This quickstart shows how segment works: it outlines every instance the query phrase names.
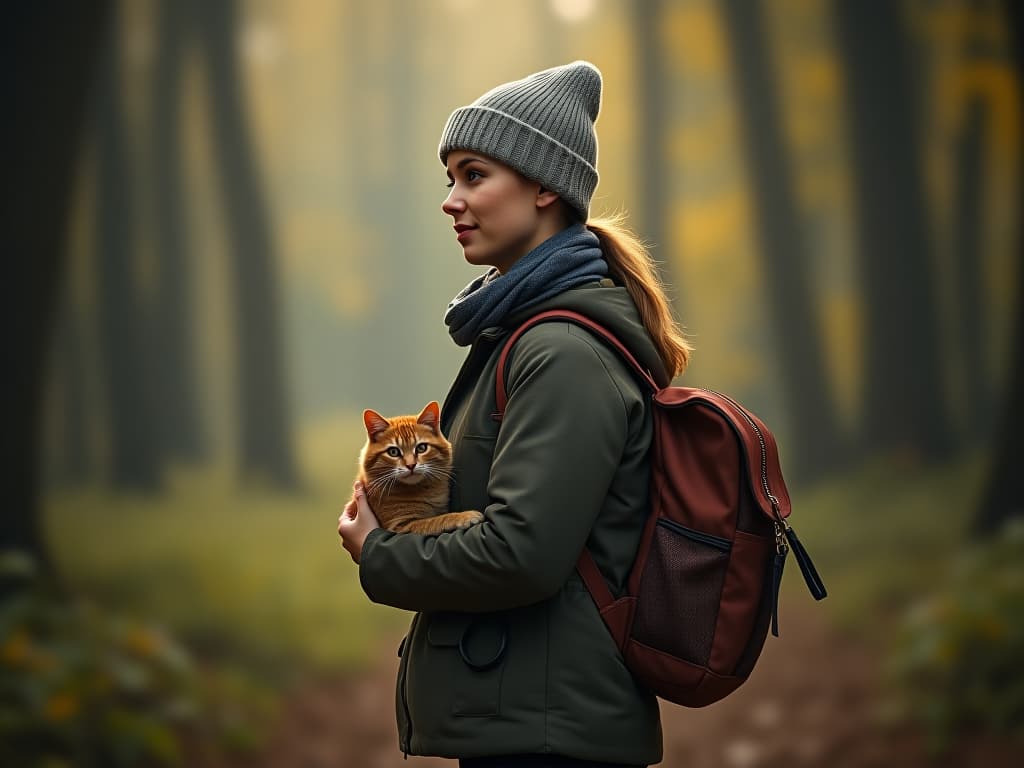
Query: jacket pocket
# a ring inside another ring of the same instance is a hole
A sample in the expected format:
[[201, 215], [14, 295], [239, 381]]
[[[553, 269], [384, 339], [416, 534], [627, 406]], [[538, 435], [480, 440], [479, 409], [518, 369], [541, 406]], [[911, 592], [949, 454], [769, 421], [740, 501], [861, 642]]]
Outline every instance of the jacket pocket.
[[453, 671], [450, 679], [440, 683], [451, 691], [451, 714], [461, 716], [494, 716], [500, 713], [501, 688], [504, 668], [504, 658], [508, 642], [508, 627], [500, 616], [492, 614], [437, 613], [432, 615], [427, 635], [428, 644], [449, 659], [447, 663], [438, 666]]

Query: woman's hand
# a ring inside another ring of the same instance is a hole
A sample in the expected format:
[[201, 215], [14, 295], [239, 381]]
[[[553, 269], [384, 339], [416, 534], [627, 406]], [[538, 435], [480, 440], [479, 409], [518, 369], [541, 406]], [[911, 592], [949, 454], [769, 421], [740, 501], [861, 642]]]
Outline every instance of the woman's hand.
[[354, 492], [353, 497], [346, 505], [343, 513], [339, 518], [338, 533], [342, 540], [343, 547], [348, 551], [354, 562], [359, 563], [363, 544], [370, 531], [381, 527], [367, 501], [362, 483], [357, 481], [353, 487]]

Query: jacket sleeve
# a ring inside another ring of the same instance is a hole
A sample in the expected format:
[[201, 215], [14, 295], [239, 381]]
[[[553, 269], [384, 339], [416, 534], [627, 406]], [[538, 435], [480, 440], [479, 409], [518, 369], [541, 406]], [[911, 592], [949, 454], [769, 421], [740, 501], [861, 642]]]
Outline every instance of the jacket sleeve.
[[488, 482], [489, 503], [483, 522], [468, 529], [431, 537], [374, 530], [364, 543], [359, 574], [363, 589], [373, 601], [409, 610], [492, 611], [530, 604], [551, 596], [564, 584], [574, 567], [618, 467], [627, 440], [628, 424], [625, 403], [615, 380], [589, 337], [565, 323], [546, 323], [525, 333], [515, 345], [507, 381], [509, 400], [497, 440]]

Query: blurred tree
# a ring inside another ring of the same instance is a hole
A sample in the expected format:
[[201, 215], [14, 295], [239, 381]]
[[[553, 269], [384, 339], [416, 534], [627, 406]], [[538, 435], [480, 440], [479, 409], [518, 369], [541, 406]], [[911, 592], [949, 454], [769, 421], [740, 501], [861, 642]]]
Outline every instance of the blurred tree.
[[903, 3], [886, 0], [834, 1], [832, 7], [848, 102], [849, 136], [859, 261], [865, 306], [865, 348], [861, 448], [867, 454], [904, 451], [932, 460], [948, 456], [954, 449], [941, 370], [937, 298], [924, 199], [919, 118], [909, 57], [912, 46], [906, 27]]
[[553, 13], [552, 0], [533, 0], [529, 9], [529, 14], [535, 19], [534, 26], [543, 67], [555, 66], [564, 62], [564, 53], [567, 36], [567, 24], [558, 14]]
[[968, 102], [963, 129], [955, 151], [956, 168], [953, 195], [954, 227], [953, 254], [961, 330], [960, 342], [965, 389], [963, 394], [965, 401], [971, 403], [970, 416], [966, 424], [967, 440], [976, 441], [989, 434], [992, 421], [993, 396], [986, 352], [988, 347], [985, 338], [987, 307], [984, 297], [984, 259], [981, 251], [984, 243], [984, 220], [986, 183], [984, 178], [986, 109], [981, 98], [975, 97]]
[[[361, 225], [361, 229], [371, 233], [378, 231], [365, 217], [372, 214], [372, 206], [367, 205], [366, 197], [375, 176], [369, 166], [369, 151], [361, 149], [370, 138], [365, 113], [372, 108], [364, 75], [370, 76], [374, 69], [365, 58], [374, 48], [368, 40], [366, 4], [353, 0], [346, 0], [343, 16], [342, 45], [344, 60], [343, 93], [341, 97], [351, 106], [345, 117], [351, 150], [346, 156], [350, 164], [345, 178], [352, 183], [347, 192], [352, 221]], [[360, 365], [346, 367], [347, 380], [341, 390], [349, 396], [349, 406], [356, 410], [369, 407], [386, 408], [384, 404], [374, 405], [374, 380], [380, 376], [373, 366], [380, 356], [375, 353], [371, 316], [378, 305], [375, 295], [367, 311], [353, 317], [345, 326], [345, 335], [337, 340], [340, 348], [348, 351], [352, 359], [361, 361]], [[359, 264], [365, 272], [367, 289], [376, 292], [377, 286], [394, 282], [388, 274], [381, 280], [376, 276], [386, 267], [372, 250], [374, 243], [361, 239], [362, 231], [352, 233], [352, 242], [340, 246], [349, 252], [351, 261]]]
[[153, 386], [148, 350], [151, 313], [144, 302], [138, 278], [139, 213], [132, 166], [132, 146], [125, 105], [119, 13], [112, 13], [100, 73], [95, 130], [97, 153], [96, 197], [97, 201], [96, 249], [99, 267], [98, 304], [103, 382], [109, 423], [109, 478], [116, 487], [155, 492], [161, 485], [160, 443], [156, 438]]
[[81, 327], [77, 320], [77, 308], [65, 282], [57, 308], [58, 317], [55, 331], [52, 379], [57, 387], [56, 395], [60, 405], [60, 419], [59, 454], [53, 472], [57, 484], [74, 485], [84, 482], [89, 475], [90, 463], [87, 434], [88, 428], [86, 415], [88, 410], [85, 379], [86, 366]]
[[[428, 306], [423, 288], [426, 272], [433, 268], [430, 260], [416, 255], [422, 249], [420, 228], [416, 226], [417, 213], [423, 210], [422, 201], [414, 200], [412, 192], [417, 188], [412, 182], [394, 183], [397, 178], [415, 168], [420, 150], [415, 139], [414, 123], [422, 88], [416, 77], [416, 65], [420, 4], [389, 0], [387, 10], [389, 18], [389, 50], [382, 73], [391, 89], [390, 121], [395, 127], [391, 162], [398, 172], [380, 179], [382, 198], [390, 202], [384, 207], [392, 223], [384, 229], [388, 234], [387, 253], [404, 266], [404, 274], [391, 285], [399, 293], [391, 307], [402, 306], [403, 320], [395, 341], [411, 371], [424, 371], [430, 364], [430, 356], [420, 334], [422, 319], [435, 316], [437, 307]], [[413, 382], [402, 381], [401, 396], [403, 403], [414, 394]], [[410, 402], [408, 407], [418, 409], [423, 406]]]
[[204, 455], [199, 408], [198, 379], [193, 348], [196, 333], [191, 323], [195, 313], [183, 174], [185, 163], [182, 142], [181, 108], [183, 70], [188, 39], [188, 6], [177, 0], [162, 0], [156, 16], [157, 48], [150, 105], [153, 129], [152, 154], [153, 171], [155, 243], [158, 268], [155, 332], [155, 342], [152, 346], [153, 365], [158, 374], [155, 379], [160, 441], [167, 457], [197, 463]]
[[413, 211], [422, 208], [410, 198], [415, 186], [408, 177], [417, 165], [413, 156], [418, 148], [410, 135], [421, 88], [414, 76], [416, 14], [420, 5], [388, 0], [372, 6], [357, 2], [350, 5], [346, 35], [348, 58], [347, 97], [351, 105], [352, 166], [354, 219], [361, 224], [361, 252], [355, 256], [367, 273], [367, 288], [374, 294], [368, 310], [354, 330], [353, 348], [359, 364], [351, 367], [351, 389], [356, 395], [359, 408], [370, 407], [385, 411], [417, 407], [409, 401], [417, 381], [414, 373], [430, 363], [420, 335], [423, 318], [434, 316], [437, 308], [425, 306], [420, 289], [422, 272], [431, 268], [429, 258], [423, 255]]
[[11, 111], [18, 119], [8, 121], [10, 160], [4, 182], [11, 194], [4, 206], [4, 228], [14, 273], [20, 277], [7, 280], [6, 326], [10, 331], [6, 373], [14, 391], [3, 399], [2, 461], [4, 468], [5, 509], [0, 518], [0, 550], [19, 550], [33, 555], [43, 568], [51, 569], [39, 513], [39, 449], [43, 382], [60, 276], [72, 184], [76, 169], [87, 102], [110, 9], [109, 2], [63, 4], [40, 2], [13, 6], [7, 10], [3, 27], [2, 76]]
[[635, 65], [636, 107], [634, 118], [637, 123], [636, 134], [638, 197], [632, 211], [638, 235], [653, 245], [653, 254], [657, 261], [663, 282], [670, 284], [668, 251], [670, 243], [666, 215], [666, 206], [669, 196], [666, 167], [668, 115], [665, 87], [665, 69], [662, 50], [663, 0], [631, 4]]
[[[975, 534], [984, 534], [998, 531], [1007, 519], [1024, 516], [1024, 505], [1020, 492], [1020, 437], [1024, 432], [1024, 235], [1019, 216], [1017, 222], [1017, 289], [1014, 327], [1011, 336], [1010, 370], [1004, 396], [1004, 405], [996, 436], [990, 472], [973, 525]], [[1004, 0], [1005, 17], [1008, 23], [1011, 53], [1017, 72], [1017, 89], [1018, 115], [1024, 114], [1024, 6], [1017, 0]], [[1020, 182], [1017, 193], [1024, 191], [1024, 166], [1017, 169]], [[1018, 121], [1018, 132], [1024, 134]]]
[[768, 302], [789, 421], [793, 476], [797, 478], [812, 478], [836, 467], [844, 459], [843, 442], [825, 367], [818, 309], [815, 304], [806, 263], [791, 170], [787, 162], [789, 155], [783, 135], [771, 56], [766, 35], [762, 3], [745, 0], [724, 0], [720, 2], [742, 118], [741, 133], [753, 188], [754, 206], [762, 264], [761, 275], [767, 286]]
[[282, 488], [294, 488], [299, 482], [293, 451], [291, 420], [285, 388], [285, 371], [278, 287], [274, 257], [275, 240], [246, 112], [237, 60], [239, 24], [234, 0], [210, 3], [193, 0], [187, 5], [195, 23], [197, 38], [208, 81], [215, 153], [222, 198], [226, 210], [234, 289], [234, 329], [237, 348], [235, 383], [240, 434], [238, 449], [241, 475]]

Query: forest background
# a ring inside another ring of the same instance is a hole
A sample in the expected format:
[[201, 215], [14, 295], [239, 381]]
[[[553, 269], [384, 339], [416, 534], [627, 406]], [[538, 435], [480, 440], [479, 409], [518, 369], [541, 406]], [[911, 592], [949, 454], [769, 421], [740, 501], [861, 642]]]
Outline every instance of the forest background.
[[[1024, 723], [1024, 509], [1014, 485], [1021, 452], [1024, 335], [1021, 251], [1021, 6], [989, 0], [535, 0], [498, 4], [469, 0], [125, 1], [82, 5], [58, 15], [20, 10], [5, 50], [15, 101], [15, 154], [8, 209], [20, 277], [8, 288], [15, 338], [4, 457], [10, 493], [0, 532], [3, 568], [0, 627], [0, 733], [25, 754], [88, 766], [260, 751], [292, 694], [314, 679], [356, 677], [401, 634], [407, 615], [368, 603], [334, 531], [363, 439], [361, 409], [413, 414], [444, 394], [465, 352], [449, 340], [441, 318], [447, 301], [477, 273], [464, 263], [441, 206], [447, 182], [435, 148], [447, 114], [493, 85], [581, 57], [596, 63], [605, 76], [596, 213], [622, 212], [649, 244], [696, 351], [681, 383], [730, 392], [774, 427], [794, 499], [794, 522], [833, 593], [821, 608], [829, 623], [882, 659], [892, 693], [879, 717], [916, 723], [935, 755], [978, 730], [1012, 740]], [[812, 610], [793, 569], [783, 601]]]

